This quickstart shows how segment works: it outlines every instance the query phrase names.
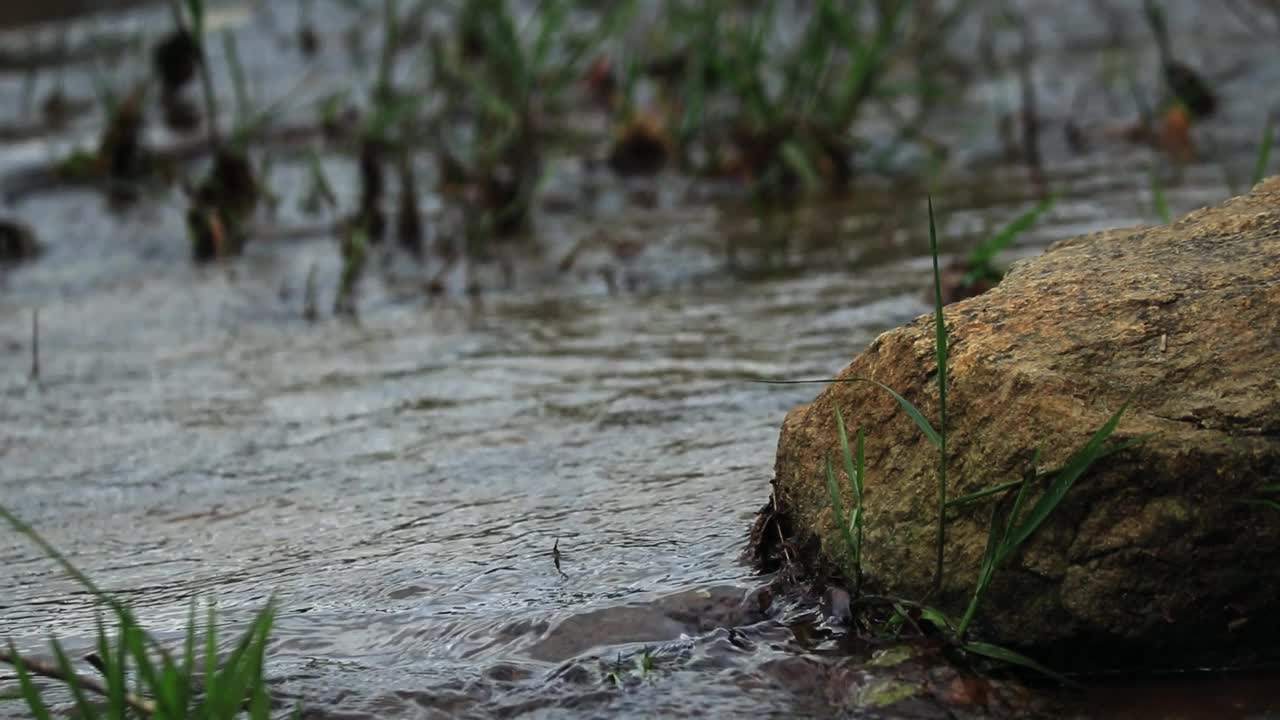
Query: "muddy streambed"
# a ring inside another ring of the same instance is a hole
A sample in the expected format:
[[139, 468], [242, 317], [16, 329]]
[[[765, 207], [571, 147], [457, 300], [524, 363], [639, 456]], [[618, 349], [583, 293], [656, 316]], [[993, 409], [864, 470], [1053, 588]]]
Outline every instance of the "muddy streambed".
[[[674, 175], [625, 183], [588, 164], [567, 160], [551, 165], [548, 193], [578, 199], [573, 209], [539, 208], [537, 250], [512, 248], [510, 269], [480, 268], [481, 293], [423, 294], [423, 270], [394, 255], [375, 258], [361, 288], [358, 323], [328, 315], [341, 262], [329, 234], [277, 232], [227, 264], [196, 267], [189, 260], [180, 202], [145, 201], [119, 213], [88, 189], [18, 193], [0, 211], [34, 226], [46, 249], [36, 260], [0, 271], [0, 498], [165, 637], [178, 637], [192, 598], [215, 598], [228, 626], [244, 621], [273, 594], [280, 606], [268, 669], [279, 697], [301, 698], [313, 717], [515, 716], [911, 716], [1057, 714], [1109, 717], [1269, 717], [1280, 713], [1276, 677], [1203, 675], [1101, 682], [1083, 695], [1032, 696], [999, 687], [983, 706], [959, 692], [951, 670], [861, 645], [820, 623], [820, 611], [759, 593], [766, 581], [738, 560], [752, 516], [767, 496], [777, 430], [784, 412], [817, 389], [755, 385], [759, 377], [824, 377], [839, 369], [876, 334], [921, 314], [927, 267], [918, 198], [877, 185], [845, 202], [817, 204], [792, 217], [785, 239], [741, 204], [704, 202], [697, 183]], [[1197, 135], [1201, 156], [1163, 189], [1175, 214], [1226, 197], [1224, 176], [1249, 177], [1259, 130], [1275, 96], [1274, 27], [1187, 3], [1168, 3], [1181, 53], [1199, 66], [1226, 73], [1223, 112]], [[1108, 53], [1131, 54], [1154, 75], [1154, 55], [1135, 3], [1025, 3], [1045, 30], [1035, 68], [1043, 113], [1101, 127], [1128, 119], [1123, 101], [1092, 88]], [[1009, 256], [1032, 254], [1054, 239], [1095, 229], [1156, 220], [1148, 170], [1167, 171], [1151, 150], [1103, 140], [1082, 154], [1069, 153], [1059, 131], [1046, 132], [1043, 148], [1059, 204]], [[957, 140], [952, 170], [938, 191], [950, 251], [1015, 215], [1036, 197], [1025, 168], [1000, 161], [995, 121], [1014, 78], [978, 81], [938, 132]], [[94, 604], [16, 534], [0, 532], [0, 629], [24, 650], [40, 653], [49, 634], [88, 648]], [[336, 70], [306, 66], [281, 40], [297, 17], [292, 2], [263, 7], [218, 5], [221, 26], [235, 33], [263, 98], [290, 93], [304, 75], [317, 96]], [[6, 52], [102, 34], [116, 38], [167, 27], [163, 9], [148, 8], [3, 34]], [[59, 133], [14, 139], [0, 148], [0, 172], [18, 172], [96, 131], [92, 118]], [[283, 195], [278, 226], [300, 226], [301, 162], [275, 163], [270, 184]], [[21, 126], [29, 75], [0, 72], [0, 122]], [[91, 95], [92, 74], [83, 62], [48, 68], [71, 94]], [[322, 35], [336, 46], [353, 17], [337, 9], [315, 15]], [[322, 318], [304, 322], [307, 277], [314, 277]], [[39, 310], [39, 379], [31, 380], [31, 324]], [[340, 195], [352, 196], [352, 163], [335, 160]], [[878, 709], [904, 685], [937, 692]], [[568, 273], [560, 270], [566, 252], [598, 236]]]

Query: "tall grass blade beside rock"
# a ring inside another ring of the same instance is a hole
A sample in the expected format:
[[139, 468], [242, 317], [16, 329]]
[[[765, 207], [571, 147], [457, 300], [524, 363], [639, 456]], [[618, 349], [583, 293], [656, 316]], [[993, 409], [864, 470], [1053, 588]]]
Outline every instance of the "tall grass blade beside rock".
[[946, 398], [948, 357], [948, 338], [943, 311], [936, 227], [931, 195], [928, 202], [930, 248], [932, 259], [934, 290], [935, 350], [939, 398], [939, 426], [937, 447], [939, 451], [936, 566], [933, 587], [935, 592], [941, 588], [944, 570], [944, 551], [946, 539], [945, 517], [947, 502]]

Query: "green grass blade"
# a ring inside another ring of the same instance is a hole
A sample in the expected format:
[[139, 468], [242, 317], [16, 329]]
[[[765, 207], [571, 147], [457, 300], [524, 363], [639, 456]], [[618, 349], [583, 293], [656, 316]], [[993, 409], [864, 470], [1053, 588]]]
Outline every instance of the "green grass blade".
[[869, 382], [878, 386], [890, 393], [904, 411], [912, 420], [925, 436], [936, 446], [942, 446], [942, 437], [932, 426], [920, 410], [904, 397], [883, 383], [867, 378], [848, 378], [833, 380], [833, 382]]
[[1157, 215], [1163, 223], [1168, 224], [1172, 221], [1171, 213], [1164, 192], [1162, 181], [1157, 170], [1153, 168], [1150, 172], [1149, 176], [1153, 207]]
[[79, 681], [78, 677], [70, 660], [60, 642], [56, 638], [51, 640], [51, 646], [59, 669], [66, 679], [65, 683], [72, 694], [76, 707], [76, 711], [79, 716], [86, 719], [96, 717], [96, 710], [90, 703]]
[[[18, 533], [24, 535], [46, 555], [51, 558], [62, 567], [63, 571], [96, 597], [102, 598], [107, 597], [88, 577], [81, 572], [29, 525], [10, 512], [6, 507], [0, 505], [0, 517], [4, 518]], [[111, 607], [119, 612], [115, 605], [119, 605], [118, 601]]]
[[983, 241], [969, 253], [969, 268], [988, 268], [997, 255], [1019, 236], [1030, 229], [1044, 213], [1053, 208], [1057, 201], [1057, 195], [1049, 194], [1030, 209], [1026, 210], [995, 234]]
[[108, 666], [107, 684], [112, 696], [110, 704], [112, 720], [124, 720], [128, 716], [126, 698], [129, 693], [127, 670], [128, 664], [128, 652], [127, 643], [124, 637], [133, 624], [128, 618], [120, 618], [119, 634], [117, 638], [113, 660]]
[[855, 444], [855, 466], [857, 481], [856, 490], [860, 502], [863, 494], [865, 476], [865, 432], [860, 428], [856, 431]]
[[[999, 561], [1001, 543], [1008, 531], [1008, 516], [1002, 512], [998, 504], [992, 507], [989, 522], [988, 537], [979, 571], [979, 579], [975, 587], [974, 597], [971, 603], [976, 604], [981, 595], [986, 589]], [[961, 635], [971, 619], [971, 612], [966, 612], [960, 626]]]
[[205, 640], [203, 654], [203, 669], [204, 689], [205, 693], [202, 704], [202, 716], [209, 717], [218, 717], [214, 712], [217, 705], [217, 700], [221, 695], [221, 689], [217, 669], [217, 650], [218, 652], [216, 614], [213, 603], [209, 603], [206, 614]]
[[[122, 628], [120, 640], [133, 662], [134, 667], [140, 681], [154, 692], [161, 690], [159, 678], [154, 665], [147, 653], [144, 635], [141, 629], [135, 626], [130, 626], [127, 631]], [[172, 697], [165, 697], [163, 693], [158, 693], [156, 698], [159, 706], [172, 710]]]
[[982, 559], [980, 563], [978, 576], [969, 602], [959, 624], [954, 630], [954, 635], [958, 640], [962, 641], [977, 612], [983, 597], [990, 584], [1000, 561], [1002, 541], [1007, 534], [1009, 521], [997, 504], [991, 508], [988, 531], [988, 536]]
[[825, 384], [851, 382], [862, 382], [874, 384], [890, 394], [932, 444], [938, 447], [941, 443], [941, 436], [915, 405], [891, 388], [883, 383], [870, 378], [858, 377], [850, 378], [835, 378], [816, 380], [774, 380], [762, 379], [754, 381], [766, 384], [784, 385], [797, 384], [809, 384], [820, 383]]
[[1015, 480], [1004, 483], [982, 490], [952, 498], [948, 502], [948, 508], [970, 503], [994, 495], [1003, 493], [1011, 489], [1016, 488], [1023, 484], [1024, 480]]
[[562, 30], [568, 15], [568, 9], [567, 4], [559, 0], [554, 0], [541, 3], [538, 14], [541, 25], [530, 56], [531, 71], [535, 73], [544, 66], [551, 50], [553, 40]]
[[[854, 121], [864, 100], [871, 95], [885, 62], [887, 54], [898, 30], [899, 21], [910, 0], [886, 0], [877, 4], [879, 19], [878, 27], [869, 42], [857, 42], [853, 50], [853, 65], [843, 86], [838, 93], [833, 117], [838, 128], [848, 128]], [[850, 14], [856, 17], [857, 12]]]
[[1094, 433], [1083, 447], [1071, 456], [1060, 471], [1055, 475], [1049, 487], [1032, 508], [1027, 517], [1013, 530], [1008, 539], [1008, 543], [1015, 548], [1020, 546], [1031, 536], [1053, 511], [1073, 485], [1103, 453], [1103, 444], [1115, 429], [1128, 406], [1127, 401]]
[[[1114, 454], [1138, 445], [1156, 435], [1153, 433], [1147, 433], [1130, 438], [1118, 443], [1114, 443], [1099, 451], [1094, 460], [1095, 462]], [[1037, 473], [1039, 477], [1051, 477], [1060, 473], [1065, 465], [1050, 471]]]
[[935, 351], [937, 367], [937, 378], [939, 397], [939, 426], [937, 446], [939, 450], [936, 555], [934, 590], [941, 587], [944, 569], [944, 550], [946, 539], [945, 513], [947, 505], [947, 455], [946, 444], [947, 422], [947, 409], [946, 405], [948, 357], [948, 335], [945, 322], [941, 289], [936, 224], [931, 196], [928, 196], [929, 233], [934, 285]]
[[969, 653], [1032, 670], [1055, 680], [1064, 685], [1077, 687], [1080, 685], [1069, 678], [1026, 656], [1003, 647], [987, 643], [975, 642], [969, 642], [962, 645], [963, 650]]
[[930, 249], [932, 258], [934, 289], [935, 349], [939, 393], [940, 430], [944, 438], [946, 429], [946, 401], [948, 342], [947, 331], [943, 312], [938, 251], [937, 233], [931, 197], [928, 198]]
[[182, 705], [184, 712], [191, 707], [192, 693], [191, 679], [195, 671], [195, 644], [196, 622], [196, 603], [193, 599], [189, 607], [188, 620], [184, 640], [181, 664], [177, 669], [179, 677], [182, 681], [181, 685], [182, 691]]
[[248, 84], [238, 50], [238, 46], [233, 33], [229, 31], [222, 33], [223, 46], [232, 82], [236, 116], [236, 125], [245, 125], [253, 113], [248, 88]]
[[37, 720], [50, 720], [51, 716], [42, 698], [40, 690], [35, 685], [22, 659], [11, 640], [8, 647], [19, 682], [22, 695], [33, 717]]
[[116, 671], [117, 660], [111, 649], [109, 637], [100, 615], [96, 621], [97, 628], [96, 643], [97, 657], [103, 666], [100, 671], [104, 678], [107, 689], [107, 717], [116, 720], [124, 718], [126, 710], [125, 698], [129, 690], [125, 684], [123, 670]]
[[854, 493], [855, 506], [859, 502], [861, 482], [854, 460], [847, 434], [847, 429], [840, 411], [836, 406], [835, 412], [838, 436], [844, 468], [852, 486]]
[[921, 618], [929, 622], [939, 629], [950, 632], [954, 631], [955, 626], [952, 620], [940, 610], [936, 608], [928, 606], [919, 606]]
[[263, 676], [264, 656], [274, 615], [274, 599], [256, 615], [250, 627], [240, 639], [223, 668], [224, 677], [220, 681], [224, 706], [231, 716], [248, 701], [252, 704], [251, 697], [260, 689], [265, 693], [265, 682]]
[[265, 656], [274, 616], [274, 599], [272, 599], [260, 613], [255, 628], [254, 638], [249, 650], [251, 662], [249, 667], [248, 678], [252, 685], [250, 692], [250, 715], [253, 720], [268, 720], [270, 716], [271, 704], [265, 681]]
[[249, 711], [250, 720], [269, 720], [271, 716], [271, 702], [270, 697], [265, 688], [265, 683], [259, 683], [253, 687], [250, 704]]
[[691, 52], [690, 69], [684, 80], [685, 107], [680, 122], [678, 133], [682, 143], [687, 142], [702, 124], [705, 108], [706, 88], [705, 77], [708, 65], [706, 50], [699, 48]]
[[1001, 537], [1001, 550], [1007, 552], [1012, 550], [1007, 541], [1011, 536], [1021, 514], [1023, 505], [1027, 496], [1031, 483], [1036, 478], [1033, 470], [1026, 474], [1016, 495]]
[[1274, 500], [1258, 498], [1250, 498], [1237, 501], [1243, 504], [1255, 505], [1267, 507], [1280, 511], [1280, 502]]
[[[67, 575], [84, 588], [99, 601], [110, 607], [122, 624], [139, 625], [126, 605], [103, 591], [86, 575], [76, 567], [41, 535], [2, 505], [0, 505], [0, 516], [13, 527], [15, 531], [26, 537], [42, 551], [46, 556], [55, 561]], [[104, 655], [104, 663], [109, 659]]]
[[800, 179], [806, 191], [813, 192], [821, 188], [822, 182], [819, 175], [799, 144], [794, 141], [788, 140], [781, 145], [780, 152], [783, 160], [786, 164]]
[[863, 521], [865, 466], [865, 432], [860, 428], [856, 431], [855, 446], [855, 470], [857, 479], [855, 489], [855, 495], [857, 503], [857, 514], [858, 520], [855, 526], [855, 539], [858, 552], [855, 558], [858, 572], [857, 581], [860, 587], [861, 579], [861, 568], [863, 537]]
[[[109, 666], [111, 659], [109, 643], [109, 639], [100, 613], [96, 618], [96, 633], [95, 644], [97, 657], [103, 664]], [[99, 671], [105, 676], [110, 672], [105, 668]]]
[[187, 7], [189, 12], [192, 25], [192, 31], [195, 41], [202, 46], [205, 26], [205, 13], [203, 0], [187, 0]]
[[864, 461], [864, 436], [860, 428], [856, 434], [856, 460], [848, 442], [847, 430], [841, 412], [837, 406], [836, 411], [837, 428], [843, 463], [846, 474], [850, 481], [853, 497], [853, 506], [846, 532], [852, 535], [847, 541], [851, 549], [854, 568], [854, 581], [855, 589], [861, 584], [862, 514], [862, 476]]
[[1269, 160], [1274, 139], [1273, 117], [1269, 114], [1264, 129], [1263, 135], [1260, 143], [1252, 181], [1252, 185], [1256, 185], [1265, 177], [1269, 163]]
[[238, 640], [236, 646], [227, 657], [216, 677], [216, 696], [211, 685], [208, 691], [218, 717], [233, 717], [244, 704], [256, 682], [260, 682], [260, 663], [255, 666], [255, 659], [264, 647], [272, 618], [272, 609], [269, 603], [255, 618], [250, 627]]
[[834, 473], [829, 455], [825, 459], [825, 479], [833, 512], [836, 518], [836, 522], [841, 531], [847, 552], [851, 559], [854, 554], [855, 550], [853, 538], [848, 525], [840, 496], [840, 489]]

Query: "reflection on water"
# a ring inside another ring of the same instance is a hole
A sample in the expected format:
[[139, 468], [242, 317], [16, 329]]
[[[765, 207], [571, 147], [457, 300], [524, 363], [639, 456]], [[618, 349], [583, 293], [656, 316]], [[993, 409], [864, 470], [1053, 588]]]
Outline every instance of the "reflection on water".
[[[513, 290], [427, 301], [419, 289], [432, 268], [396, 267], [371, 273], [363, 287], [361, 322], [301, 322], [305, 279], [314, 267], [324, 304], [332, 297], [339, 260], [330, 238], [262, 241], [232, 265], [196, 268], [188, 263], [179, 206], [160, 202], [109, 215], [96, 195], [78, 192], [26, 195], [11, 210], [36, 226], [49, 249], [38, 262], [0, 273], [0, 495], [110, 591], [121, 593], [162, 636], [182, 627], [191, 597], [216, 597], [229, 623], [241, 621], [274, 594], [280, 606], [270, 669], [282, 696], [303, 697], [315, 716], [500, 715], [825, 716], [863, 706], [864, 694], [894, 675], [866, 667], [873, 649], [852, 647], [800, 608], [767, 598], [762, 579], [738, 561], [753, 514], [767, 496], [777, 429], [785, 411], [816, 389], [754, 385], [753, 377], [826, 377], [878, 334], [925, 311], [921, 215], [899, 196], [871, 189], [799, 213], [782, 239], [743, 210], [664, 199], [653, 210], [630, 207], [614, 181], [571, 167], [557, 176], [562, 194], [615, 193], [622, 211], [540, 217], [542, 252], [519, 257]], [[1061, 200], [1044, 225], [1022, 239], [1019, 256], [1072, 233], [1154, 219], [1143, 199], [1148, 151], [1111, 146], [1074, 158], [1052, 137], [1045, 148]], [[40, 651], [49, 633], [87, 644], [95, 612], [91, 602], [10, 532], [0, 536], [0, 623], [26, 649]], [[938, 192], [949, 237], [968, 238], [1010, 218], [1035, 195], [1020, 169], [982, 161], [983, 135], [966, 145], [971, 168]], [[1072, 92], [1092, 81], [1087, 49], [1107, 27], [1079, 17], [1042, 59], [1045, 113], [1070, 112]], [[1228, 164], [1248, 165], [1260, 106], [1247, 98], [1249, 87], [1269, 88], [1267, 67], [1250, 66], [1215, 132]], [[1199, 27], [1184, 49], [1222, 66], [1221, 47], [1256, 56], [1260, 41], [1226, 22]], [[1189, 166], [1168, 198], [1181, 211], [1225, 196], [1217, 162]], [[586, 251], [572, 273], [556, 273], [557, 260], [590, 233], [622, 234], [645, 248], [629, 262]], [[249, 63], [279, 55], [268, 23], [238, 27]], [[301, 170], [282, 161], [273, 183], [286, 195], [281, 222], [290, 223]], [[27, 382], [31, 309], [41, 317], [42, 383]], [[1201, 686], [1195, 697], [1216, 699], [1194, 713], [1156, 709], [1140, 717], [1214, 717], [1232, 702]], [[1230, 685], [1252, 711], [1280, 708], [1278, 693], [1263, 686]], [[48, 151], [41, 140], [2, 149], [0, 167], [12, 167]], [[281, 96], [295, 83], [284, 72], [263, 74], [263, 97]], [[1137, 691], [1127, 688], [1097, 701], [1117, 711]], [[1039, 3], [1046, 14], [1088, 15], [1073, 4]], [[991, 713], [1038, 709], [1013, 694]], [[944, 669], [925, 665], [913, 672], [942, 686]], [[20, 82], [3, 75], [0, 97], [15, 98]], [[162, 26], [162, 9], [127, 17]], [[931, 718], [945, 711], [926, 703], [910, 711]], [[558, 539], [564, 575], [556, 572], [550, 551]], [[91, 81], [69, 72], [71, 90]], [[647, 654], [654, 670], [636, 671]]]

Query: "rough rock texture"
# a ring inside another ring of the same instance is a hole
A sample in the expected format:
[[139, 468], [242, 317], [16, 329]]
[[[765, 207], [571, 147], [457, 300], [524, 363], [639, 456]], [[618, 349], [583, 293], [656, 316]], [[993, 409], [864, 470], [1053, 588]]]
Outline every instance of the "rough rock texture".
[[[1147, 442], [1104, 459], [1077, 484], [1057, 512], [998, 576], [978, 614], [985, 638], [1035, 651], [1064, 667], [1189, 665], [1280, 655], [1280, 510], [1238, 502], [1280, 482], [1280, 178], [1271, 178], [1246, 195], [1161, 227], [1116, 230], [1056, 242], [1042, 256], [1017, 264], [994, 291], [945, 308], [951, 339], [949, 406], [949, 490], [953, 497], [1019, 478], [1037, 446], [1045, 469], [1058, 465], [1129, 398], [1133, 402], [1113, 438], [1155, 433]], [[885, 391], [867, 383], [836, 383], [787, 415], [779, 441], [773, 496], [752, 533], [754, 550], [764, 564], [789, 558], [814, 578], [842, 574], [844, 553], [820, 470], [826, 452], [840, 466], [833, 409], [837, 402], [849, 427], [868, 431], [864, 569], [877, 589], [909, 597], [923, 596], [934, 573], [937, 453]], [[880, 336], [840, 374], [884, 381], [934, 418], [938, 417], [932, 316]], [[983, 502], [949, 513], [944, 589], [930, 601], [958, 615], [968, 599], [985, 543], [991, 504]]]

